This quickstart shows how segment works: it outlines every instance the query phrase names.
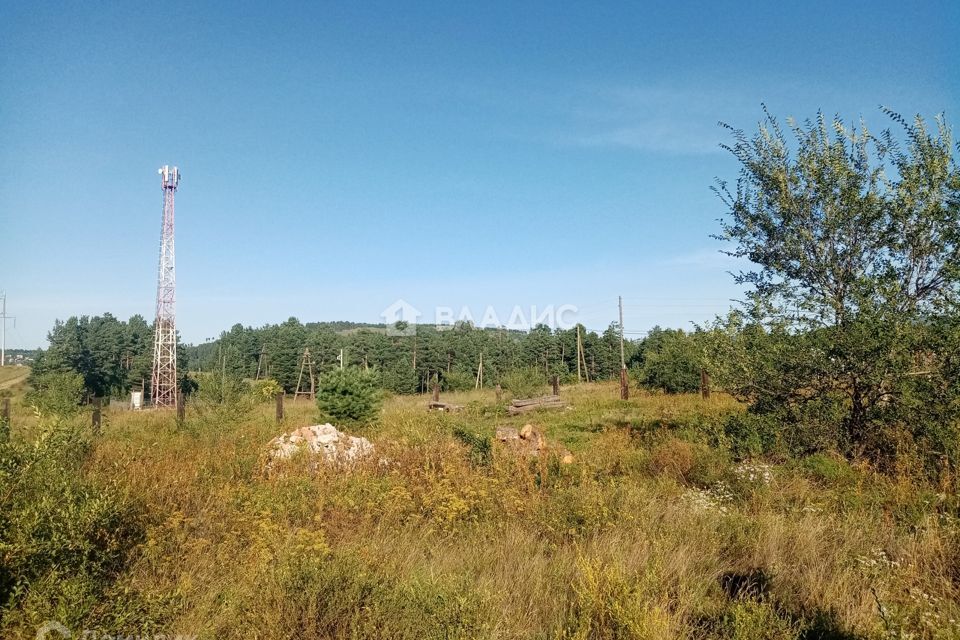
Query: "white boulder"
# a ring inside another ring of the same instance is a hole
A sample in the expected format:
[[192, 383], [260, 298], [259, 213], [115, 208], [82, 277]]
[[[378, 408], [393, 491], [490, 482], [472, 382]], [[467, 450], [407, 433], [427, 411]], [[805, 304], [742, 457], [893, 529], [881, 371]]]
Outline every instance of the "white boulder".
[[328, 422], [327, 424], [302, 427], [290, 432], [273, 438], [268, 445], [270, 462], [289, 459], [302, 449], [313, 456], [322, 457], [325, 461], [335, 463], [347, 463], [356, 461], [373, 453], [374, 449], [373, 444], [365, 438], [349, 435], [340, 431]]

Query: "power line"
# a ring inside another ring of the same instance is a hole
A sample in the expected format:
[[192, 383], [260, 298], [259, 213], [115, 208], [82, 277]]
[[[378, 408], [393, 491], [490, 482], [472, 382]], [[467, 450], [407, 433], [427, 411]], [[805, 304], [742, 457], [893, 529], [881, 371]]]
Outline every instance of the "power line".
[[618, 297], [619, 315], [620, 345], [620, 357], [621, 361], [620, 382], [620, 390], [621, 400], [629, 400], [629, 387], [626, 367], [625, 363], [624, 342], [623, 302], [622, 297]]

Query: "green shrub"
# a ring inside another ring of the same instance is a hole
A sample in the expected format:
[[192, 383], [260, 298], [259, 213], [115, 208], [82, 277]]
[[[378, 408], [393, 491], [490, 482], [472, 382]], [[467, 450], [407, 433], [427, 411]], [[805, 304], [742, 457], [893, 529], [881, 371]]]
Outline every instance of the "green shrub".
[[278, 394], [283, 392], [283, 389], [277, 381], [269, 379], [259, 380], [254, 382], [252, 391], [255, 398], [261, 402], [265, 402], [273, 399]]
[[84, 395], [84, 377], [78, 373], [58, 372], [50, 372], [38, 375], [32, 379], [32, 388], [26, 397], [26, 402], [45, 415], [65, 417], [77, 414]]
[[475, 388], [476, 384], [476, 380], [472, 374], [455, 370], [443, 374], [441, 381], [441, 386], [443, 391], [448, 391], [452, 392], [459, 391], [467, 391]]
[[780, 429], [775, 416], [748, 413], [734, 413], [725, 420], [723, 427], [732, 454], [739, 458], [748, 458], [776, 452], [780, 446]]
[[323, 418], [342, 423], [360, 424], [371, 421], [379, 412], [382, 397], [374, 376], [361, 370], [351, 368], [324, 374], [321, 378], [316, 401]]
[[826, 393], [801, 403], [792, 404], [778, 399], [765, 399], [756, 401], [746, 413], [732, 415], [724, 422], [724, 430], [734, 455], [746, 457], [762, 454], [774, 454], [781, 456], [800, 457], [818, 452], [851, 452], [851, 443], [844, 426], [845, 415], [848, 410], [840, 394]]
[[217, 426], [238, 422], [253, 409], [256, 399], [248, 384], [241, 379], [228, 373], [223, 375], [204, 373], [197, 377], [198, 387], [197, 392], [193, 394], [189, 405], [204, 421]]
[[226, 405], [241, 404], [246, 400], [251, 399], [250, 388], [241, 378], [230, 374], [222, 375], [214, 373], [204, 373], [197, 376], [198, 387], [194, 397], [195, 401], [206, 404], [222, 404]]
[[800, 464], [801, 468], [814, 479], [821, 482], [831, 484], [846, 483], [853, 480], [856, 473], [846, 460], [835, 454], [818, 453], [805, 457]]
[[781, 616], [771, 604], [763, 601], [759, 602], [744, 599], [735, 602], [725, 613], [719, 623], [715, 637], [734, 640], [793, 640], [804, 637], [803, 630], [799, 624], [787, 618]]
[[514, 369], [506, 373], [501, 380], [501, 384], [503, 388], [511, 392], [515, 398], [528, 398], [538, 396], [543, 393], [547, 383], [546, 377], [539, 369], [531, 367]]
[[[132, 550], [142, 540], [144, 528], [139, 511], [117, 487], [95, 485], [83, 478], [82, 467], [90, 444], [79, 430], [54, 424], [45, 426], [36, 442], [24, 445], [0, 444], [0, 619], [22, 616], [28, 609], [39, 615], [70, 615], [60, 620], [65, 623], [78, 622], [90, 614], [125, 565]], [[19, 610], [28, 597], [32, 604]]]
[[641, 343], [642, 364], [637, 371], [637, 377], [641, 385], [650, 389], [660, 390], [669, 393], [692, 393], [700, 390], [702, 359], [694, 336], [681, 330], [663, 329], [655, 327]]

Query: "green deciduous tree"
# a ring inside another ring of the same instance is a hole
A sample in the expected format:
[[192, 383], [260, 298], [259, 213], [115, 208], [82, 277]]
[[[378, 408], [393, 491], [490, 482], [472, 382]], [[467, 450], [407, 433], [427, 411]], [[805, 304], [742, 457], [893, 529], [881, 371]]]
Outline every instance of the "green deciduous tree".
[[698, 391], [700, 384], [700, 374], [703, 364], [702, 349], [697, 343], [696, 337], [681, 330], [665, 329], [654, 327], [640, 344], [638, 357], [639, 363], [639, 381], [643, 386], [664, 391], [668, 393], [690, 393]]
[[[746, 312], [732, 317], [712, 335], [730, 338], [713, 355], [726, 387], [752, 402], [754, 411], [778, 411], [787, 423], [837, 422], [839, 441], [851, 451], [892, 454], [897, 446], [890, 437], [891, 424], [900, 424], [911, 439], [922, 438], [904, 413], [920, 379], [939, 376], [947, 365], [940, 320], [956, 315], [960, 280], [960, 181], [950, 130], [940, 118], [932, 131], [920, 117], [910, 122], [892, 113], [898, 131], [873, 135], [862, 123], [856, 128], [823, 117], [784, 128], [768, 113], [754, 136], [732, 128], [734, 142], [727, 147], [742, 167], [734, 189], [721, 181], [716, 190], [729, 210], [720, 237], [733, 243], [732, 255], [749, 260], [755, 266], [738, 274], [737, 281], [750, 287]], [[937, 405], [941, 421], [956, 421], [950, 403]]]

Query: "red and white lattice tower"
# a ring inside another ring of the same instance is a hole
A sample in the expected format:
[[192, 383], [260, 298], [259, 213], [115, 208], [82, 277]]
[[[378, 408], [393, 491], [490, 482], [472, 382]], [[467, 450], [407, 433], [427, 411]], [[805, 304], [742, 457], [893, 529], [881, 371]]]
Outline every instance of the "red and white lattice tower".
[[163, 197], [163, 207], [156, 307], [154, 355], [151, 383], [151, 395], [153, 405], [158, 408], [171, 408], [176, 406], [177, 398], [177, 342], [175, 318], [175, 264], [174, 241], [174, 207], [175, 195], [180, 179], [180, 175], [177, 167], [164, 166], [159, 170]]

